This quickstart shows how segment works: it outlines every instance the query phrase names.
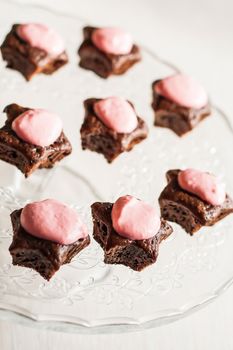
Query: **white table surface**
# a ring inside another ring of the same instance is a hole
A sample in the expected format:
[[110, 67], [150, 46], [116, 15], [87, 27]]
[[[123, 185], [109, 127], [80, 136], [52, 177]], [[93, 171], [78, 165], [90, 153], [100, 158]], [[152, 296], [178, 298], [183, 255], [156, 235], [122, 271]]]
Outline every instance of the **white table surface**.
[[[232, 67], [233, 57], [233, 23], [232, 19], [233, 9], [233, 0], [137, 0], [125, 0], [121, 2], [112, 0], [87, 0], [83, 1], [73, 0], [17, 0], [54, 8], [59, 11], [76, 13], [97, 25], [116, 25], [121, 26], [131, 31], [137, 41], [146, 45], [184, 71], [198, 78], [207, 88], [212, 98], [228, 115], [233, 123], [233, 108], [232, 89], [233, 71]], [[117, 349], [158, 349], [163, 350], [170, 349], [201, 350], [214, 349], [228, 350], [233, 349], [233, 335], [232, 331], [233, 319], [233, 288], [230, 288], [227, 292], [214, 302], [191, 316], [166, 326], [146, 331], [128, 334], [92, 335], [65, 334], [28, 328], [9, 322], [0, 322], [0, 350], [40, 350], [84, 349], [108, 348], [108, 350]]]

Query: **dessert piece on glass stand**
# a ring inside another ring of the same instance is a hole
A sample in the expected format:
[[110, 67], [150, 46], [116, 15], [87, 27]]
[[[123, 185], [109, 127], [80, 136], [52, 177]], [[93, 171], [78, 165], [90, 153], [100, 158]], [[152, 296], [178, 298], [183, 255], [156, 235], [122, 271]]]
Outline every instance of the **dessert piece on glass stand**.
[[19, 71], [24, 76], [27, 81], [31, 80], [36, 75], [42, 73], [50, 75], [68, 62], [68, 57], [65, 48], [63, 39], [60, 36], [54, 29], [50, 28], [43, 24], [35, 23], [26, 23], [24, 24], [14, 24], [1, 45], [1, 51], [3, 59], [7, 62], [7, 67]]
[[39, 168], [52, 168], [54, 164], [70, 154], [72, 150], [71, 144], [63, 132], [63, 126], [60, 117], [53, 113], [43, 109], [32, 109], [23, 107], [16, 104], [12, 104], [5, 107], [4, 111], [7, 115], [7, 119], [4, 126], [0, 130], [0, 159], [9, 163], [17, 167], [26, 177], [30, 176], [33, 172]]
[[34, 269], [44, 278], [48, 281], [58, 271], [63, 264], [70, 263], [73, 257], [90, 244], [90, 238], [88, 234], [87, 229], [81, 218], [77, 212], [63, 203], [53, 199], [45, 200], [28, 204], [23, 208], [16, 210], [11, 213], [11, 218], [13, 229], [13, 240], [10, 246], [9, 250], [12, 257], [12, 264]]
[[88, 26], [83, 29], [84, 40], [79, 48], [78, 53], [80, 57], [80, 67], [92, 71], [102, 78], [107, 78], [112, 75], [122, 75], [135, 64], [141, 60], [141, 54], [140, 49], [137, 45], [133, 43], [133, 40], [130, 34], [119, 28], [109, 27], [111, 28], [97, 28]]
[[137, 116], [136, 112], [132, 103], [120, 97], [114, 96], [109, 98], [101, 99], [92, 98], [84, 101], [85, 113], [85, 117], [80, 131], [83, 150], [88, 149], [95, 152], [103, 154], [107, 161], [110, 163], [122, 153], [131, 151], [133, 147], [147, 137], [148, 133], [148, 128], [145, 122], [141, 117]]
[[210, 105], [209, 103], [207, 94], [203, 87], [195, 80], [191, 77], [183, 74], [176, 74], [154, 82], [152, 83], [153, 97], [152, 107], [155, 113], [155, 118], [154, 125], [171, 129], [179, 136], [182, 136], [194, 128], [211, 113]]
[[158, 256], [160, 243], [168, 237], [173, 231], [170, 225], [162, 218], [157, 215], [155, 208], [143, 201], [131, 196], [128, 195], [118, 198], [115, 203], [103, 202], [96, 202], [91, 205], [94, 228], [93, 229], [93, 236], [102, 248], [104, 252], [104, 262], [107, 264], [121, 264], [129, 267], [134, 270], [139, 271], [156, 262]]
[[193, 169], [179, 170], [169, 170], [166, 174], [167, 181], [168, 183], [160, 195], [159, 202], [161, 210], [161, 214], [166, 220], [175, 222], [184, 228], [186, 232], [192, 235], [197, 231], [204, 226], [211, 226], [233, 212], [233, 201], [225, 191], [225, 185], [216, 177], [209, 173]]

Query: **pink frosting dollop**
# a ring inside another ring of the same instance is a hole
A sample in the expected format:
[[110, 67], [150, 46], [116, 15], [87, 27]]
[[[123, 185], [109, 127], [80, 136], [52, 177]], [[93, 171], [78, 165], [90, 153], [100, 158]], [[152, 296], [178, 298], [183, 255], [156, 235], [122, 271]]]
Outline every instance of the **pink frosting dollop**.
[[19, 138], [25, 141], [34, 145], [45, 147], [50, 145], [54, 143], [61, 134], [63, 125], [61, 119], [57, 115], [45, 110], [41, 109], [32, 109], [26, 111], [18, 116], [12, 123], [12, 128], [15, 132]]
[[47, 199], [45, 200], [31, 203], [26, 205], [21, 212], [20, 221], [23, 228], [30, 234], [38, 238], [55, 242], [64, 245], [68, 245], [73, 243], [88, 236], [87, 228], [76, 211], [59, 201], [52, 199]]
[[94, 104], [94, 110], [96, 114], [99, 118], [106, 126], [115, 131], [119, 133], [129, 133], [133, 131], [137, 127], [138, 123], [137, 117], [135, 112], [132, 106], [124, 99], [120, 97], [113, 96], [99, 101]]
[[208, 97], [206, 92], [204, 88], [193, 78], [184, 74], [177, 74], [168, 77], [155, 84], [155, 90], [157, 94], [159, 94], [181, 106], [189, 108], [196, 108], [198, 109], [204, 107], [208, 102]]
[[139, 240], [148, 239], [156, 235], [160, 228], [161, 223], [160, 218], [157, 214], [155, 208], [148, 204], [130, 195], [126, 195], [119, 198], [113, 205], [111, 216], [112, 216], [112, 221], [113, 227], [118, 234], [128, 239], [135, 240]]
[[132, 49], [133, 43], [131, 35], [120, 28], [109, 27], [107, 28], [100, 28], [93, 31], [92, 36], [92, 41], [97, 48], [102, 51], [106, 53], [118, 55], [122, 55], [130, 53], [131, 49]]
[[178, 175], [178, 182], [181, 188], [196, 195], [203, 200], [210, 204], [215, 205], [221, 205], [225, 201], [226, 195], [225, 189], [225, 185], [218, 180], [214, 175], [208, 173], [193, 169], [185, 169], [187, 170], [180, 171]]
[[38, 48], [53, 56], [56, 56], [62, 53], [65, 49], [63, 40], [60, 36], [54, 29], [50, 28], [43, 24], [35, 23], [28, 23], [26, 24], [22, 24], [17, 27], [17, 33], [21, 39], [25, 41], [30, 44], [30, 46]]

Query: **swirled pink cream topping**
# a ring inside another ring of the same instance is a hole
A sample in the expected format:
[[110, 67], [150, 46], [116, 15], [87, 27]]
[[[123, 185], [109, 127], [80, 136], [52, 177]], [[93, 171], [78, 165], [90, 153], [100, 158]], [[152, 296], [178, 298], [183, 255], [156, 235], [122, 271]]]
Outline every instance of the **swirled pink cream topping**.
[[114, 97], [110, 97], [99, 101], [94, 104], [94, 110], [96, 114], [99, 118], [106, 126], [115, 131], [119, 133], [129, 133], [133, 131], [137, 127], [138, 123], [137, 117], [135, 112], [132, 106], [124, 99], [120, 97]]
[[54, 29], [50, 28], [43, 24], [35, 23], [28, 23], [26, 24], [22, 24], [17, 27], [17, 33], [21, 39], [27, 42], [30, 46], [38, 48], [44, 51], [52, 56], [56, 56], [62, 53], [65, 49], [63, 40], [60, 36]]
[[133, 240], [139, 240], [148, 239], [156, 235], [160, 228], [161, 223], [160, 218], [157, 214], [155, 208], [148, 204], [130, 195], [125, 196], [121, 197], [114, 203], [112, 210], [112, 219], [113, 227], [118, 234], [126, 238]]
[[205, 90], [196, 80], [189, 76], [182, 74], [177, 74], [168, 77], [160, 81], [155, 85], [155, 89], [156, 93], [157, 93], [181, 106], [189, 108], [196, 108], [198, 109], [204, 107], [208, 102], [208, 98], [207, 94]]
[[218, 180], [214, 175], [204, 172], [199, 171], [194, 169], [188, 169], [181, 171], [178, 175], [178, 183], [183, 189], [196, 195], [203, 200], [210, 204], [215, 205], [221, 205], [225, 200], [226, 196], [225, 189], [225, 185]]
[[106, 53], [118, 55], [122, 55], [130, 53], [131, 49], [132, 49], [133, 43], [131, 35], [120, 28], [109, 27], [107, 28], [100, 28], [93, 31], [92, 36], [92, 41], [97, 48], [102, 51]]
[[73, 243], [88, 236], [87, 228], [86, 227], [79, 216], [76, 211], [64, 204], [54, 199], [47, 199], [42, 201], [29, 204], [24, 207], [21, 213], [20, 222], [23, 228], [30, 234], [38, 238], [55, 242], [61, 244], [68, 245]]
[[18, 116], [12, 123], [12, 128], [15, 132], [19, 138], [25, 141], [34, 145], [45, 147], [50, 145], [54, 143], [61, 134], [63, 125], [61, 119], [57, 115], [45, 110], [41, 109], [32, 109], [26, 111]]

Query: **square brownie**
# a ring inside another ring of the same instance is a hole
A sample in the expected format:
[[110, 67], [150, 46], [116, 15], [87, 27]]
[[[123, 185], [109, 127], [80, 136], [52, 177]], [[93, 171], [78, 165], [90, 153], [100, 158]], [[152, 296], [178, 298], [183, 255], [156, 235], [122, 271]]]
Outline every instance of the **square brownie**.
[[[82, 145], [83, 150], [88, 149], [95, 152], [103, 154], [106, 159], [110, 163], [119, 155], [124, 152], [129, 152], [137, 144], [147, 137], [148, 133], [148, 128], [145, 122], [139, 117], [137, 117], [138, 121], [138, 126], [133, 132], [129, 133], [118, 133], [112, 130], [105, 125], [98, 117], [94, 111], [93, 107], [95, 102], [99, 101], [102, 99], [91, 98], [84, 101], [85, 115], [84, 121], [80, 129]], [[133, 108], [132, 102], [130, 103]]]
[[12, 261], [13, 265], [17, 265], [34, 269], [44, 278], [49, 281], [62, 265], [70, 263], [71, 259], [87, 246], [90, 244], [90, 238], [88, 235], [86, 238], [80, 239], [72, 244], [66, 245], [59, 244], [48, 240], [41, 239], [31, 235], [24, 230], [20, 223], [20, 217], [22, 209], [11, 212], [11, 218], [13, 229], [13, 240], [9, 248], [10, 253], [12, 256]]
[[198, 109], [194, 108], [188, 108], [180, 105], [166, 98], [159, 94], [155, 90], [155, 85], [159, 83], [162, 80], [156, 80], [152, 85], [153, 94], [153, 98], [152, 107], [155, 113], [154, 125], [157, 126], [168, 128], [174, 131], [178, 136], [182, 136], [196, 127], [198, 123], [207, 117], [211, 113], [210, 104]]
[[163, 218], [169, 221], [175, 222], [183, 227], [188, 234], [193, 234], [203, 226], [211, 226], [226, 216], [233, 212], [233, 200], [227, 195], [223, 205], [213, 205], [209, 204], [194, 194], [188, 192], [181, 188], [178, 182], [178, 175], [180, 170], [175, 170], [169, 170], [166, 174], [168, 184], [161, 193], [159, 198], [159, 202], [161, 210], [161, 214]]
[[0, 130], [0, 159], [14, 165], [27, 177], [33, 173], [37, 168], [52, 168], [57, 161], [59, 161], [71, 153], [72, 149], [71, 145], [67, 138], [63, 132], [61, 134], [55, 142], [49, 146], [43, 147], [34, 145], [21, 140], [12, 129], [11, 127], [13, 120], [21, 114], [29, 109], [20, 106], [16, 104], [11, 104], [4, 108], [4, 111], [7, 115], [7, 119], [4, 126]]
[[28, 43], [19, 37], [17, 33], [17, 28], [20, 24], [14, 24], [2, 44], [0, 50], [1, 48], [2, 57], [7, 63], [7, 67], [18, 71], [24, 76], [27, 81], [31, 80], [32, 77], [37, 74], [42, 73], [50, 75], [68, 62], [68, 57], [65, 51], [55, 57], [53, 57], [49, 54], [43, 50], [32, 46]]
[[94, 228], [93, 226], [93, 238], [97, 241], [104, 251], [104, 262], [107, 264], [123, 264], [137, 271], [140, 271], [146, 267], [154, 263], [157, 259], [159, 251], [159, 244], [169, 236], [173, 231], [170, 225], [165, 220], [161, 219], [161, 226], [158, 233], [151, 238], [142, 240], [132, 240], [122, 237], [115, 231], [113, 227], [111, 215], [113, 204], [106, 202], [105, 203], [97, 202], [91, 205]]
[[78, 48], [78, 53], [80, 57], [80, 61], [79, 65], [83, 68], [95, 72], [99, 76], [103, 78], [107, 78], [111, 75], [121, 75], [125, 73], [128, 69], [141, 60], [141, 55], [139, 47], [137, 45], [133, 45], [130, 53], [122, 55], [117, 55], [113, 54], [105, 53], [98, 49], [93, 43], [91, 39], [92, 34], [94, 30], [99, 29], [95, 27], [86, 26], [83, 30], [84, 40], [79, 49]]

